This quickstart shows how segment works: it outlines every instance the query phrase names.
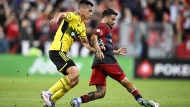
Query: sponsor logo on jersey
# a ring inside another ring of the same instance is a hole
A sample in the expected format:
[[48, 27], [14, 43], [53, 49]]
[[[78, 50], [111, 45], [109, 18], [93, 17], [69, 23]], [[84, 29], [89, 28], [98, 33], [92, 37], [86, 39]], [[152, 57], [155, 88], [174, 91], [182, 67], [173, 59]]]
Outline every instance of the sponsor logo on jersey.
[[97, 29], [96, 32], [100, 32], [100, 29]]
[[75, 38], [76, 36], [75, 32], [71, 32], [71, 36]]

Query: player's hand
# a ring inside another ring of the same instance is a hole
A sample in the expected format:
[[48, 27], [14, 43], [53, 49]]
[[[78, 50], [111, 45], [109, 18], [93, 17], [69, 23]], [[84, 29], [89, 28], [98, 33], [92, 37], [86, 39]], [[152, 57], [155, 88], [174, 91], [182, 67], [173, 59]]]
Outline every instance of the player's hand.
[[96, 57], [101, 60], [104, 58], [104, 53], [103, 55], [102, 51], [97, 51], [96, 53]]
[[53, 26], [56, 25], [59, 20], [54, 18], [50, 20], [50, 24]]
[[100, 46], [101, 51], [102, 50], [106, 50], [105, 46]]
[[127, 49], [124, 47], [122, 47], [118, 49], [118, 54], [120, 55], [124, 55], [124, 57], [127, 52]]

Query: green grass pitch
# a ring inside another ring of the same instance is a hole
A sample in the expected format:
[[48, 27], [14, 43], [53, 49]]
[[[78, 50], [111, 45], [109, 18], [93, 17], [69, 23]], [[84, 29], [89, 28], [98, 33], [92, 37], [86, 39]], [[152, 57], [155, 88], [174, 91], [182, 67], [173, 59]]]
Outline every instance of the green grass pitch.
[[[43, 107], [43, 102], [40, 96], [40, 92], [46, 89], [47, 89], [55, 83], [62, 76], [49, 76], [47, 77], [43, 76], [35, 77], [29, 76], [27, 77], [0, 77], [0, 107]], [[163, 80], [153, 79], [131, 79], [131, 82], [135, 84], [135, 85], [139, 90], [144, 98], [145, 99], [151, 100], [155, 100], [160, 103], [160, 107], [190, 107], [190, 81], [188, 80], [171, 80], [167, 79]], [[107, 80], [107, 91], [106, 96], [102, 99], [97, 100], [89, 103], [83, 104], [82, 103], [81, 107], [140, 107], [136, 102], [131, 94], [130, 94], [119, 84], [115, 81], [109, 78]], [[80, 78], [80, 82], [79, 83], [76, 87], [71, 90], [57, 102], [56, 107], [70, 107], [69, 103], [72, 98], [77, 97], [91, 91], [95, 90], [95, 87], [91, 86], [88, 86], [88, 78]]]

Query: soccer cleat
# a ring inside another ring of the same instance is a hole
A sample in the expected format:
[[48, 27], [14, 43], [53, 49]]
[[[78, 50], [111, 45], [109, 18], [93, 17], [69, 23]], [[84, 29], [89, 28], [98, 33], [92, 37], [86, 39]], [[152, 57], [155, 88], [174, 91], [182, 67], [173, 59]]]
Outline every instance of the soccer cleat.
[[70, 105], [73, 107], [80, 107], [80, 102], [76, 99], [78, 98], [75, 98], [70, 101]]
[[41, 94], [41, 97], [44, 101], [45, 102], [44, 107], [55, 107], [55, 103], [52, 101], [51, 97], [52, 95], [47, 93], [47, 91], [43, 91]]
[[142, 106], [147, 107], [155, 107], [155, 105], [149, 101], [147, 100], [141, 100], [137, 102]]
[[154, 107], [160, 107], [159, 103], [153, 100], [148, 101], [154, 105]]
[[49, 106], [45, 103], [44, 102], [44, 107], [48, 107]]

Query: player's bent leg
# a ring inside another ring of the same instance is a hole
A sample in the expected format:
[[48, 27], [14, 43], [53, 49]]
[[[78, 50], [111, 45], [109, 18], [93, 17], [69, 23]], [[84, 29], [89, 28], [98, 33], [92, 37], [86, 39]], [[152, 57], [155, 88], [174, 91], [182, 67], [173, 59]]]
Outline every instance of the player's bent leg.
[[[79, 81], [78, 77], [77, 79], [69, 83], [71, 84], [63, 86], [63, 88], [59, 90], [54, 94], [52, 95], [51, 99], [52, 99], [54, 103], [67, 93], [70, 89], [77, 85]], [[45, 103], [44, 103], [44, 107], [50, 107]]]
[[51, 97], [54, 102], [58, 102], [56, 101], [58, 100], [68, 92], [71, 88], [69, 85], [65, 85], [64, 87], [63, 85], [63, 88], [59, 90], [54, 94], [51, 96], [53, 97]]
[[64, 86], [69, 85], [70, 85], [71, 82], [76, 80], [79, 76], [79, 73], [76, 67], [77, 66], [72, 66], [68, 68], [66, 72], [67, 72], [68, 75], [65, 76], [56, 82], [49, 90], [52, 94], [56, 93], [56, 92], [64, 87]]
[[68, 76], [65, 76], [63, 77], [59, 80], [51, 87], [50, 87], [48, 91], [49, 91], [53, 94], [52, 95], [57, 92], [57, 91], [61, 89], [66, 85], [70, 84], [71, 81], [69, 80]]
[[68, 75], [67, 76], [68, 78], [71, 82], [74, 81], [79, 78], [79, 74], [80, 75], [78, 70], [76, 66], [72, 66], [70, 67], [66, 70], [66, 71]]
[[[92, 93], [92, 92], [91, 93], [88, 93], [89, 95], [91, 96], [91, 101], [96, 100], [96, 99], [100, 99], [105, 97], [105, 94], [106, 94], [106, 86], [96, 86], [96, 89], [98, 90]], [[93, 93], [95, 94], [93, 95]], [[92, 94], [92, 95], [89, 94]], [[95, 96], [93, 97], [93, 96]]]
[[72, 88], [76, 86], [79, 82], [79, 78], [76, 79], [69, 84], [70, 87]]
[[59, 90], [53, 95], [52, 96], [52, 100], [55, 102], [61, 98], [63, 96], [72, 88], [78, 84], [79, 80], [80, 79], [77, 79], [73, 81], [68, 85], [63, 86], [63, 88]]
[[98, 99], [104, 98], [104, 97], [106, 93], [106, 86], [97, 86], [96, 89], [97, 87], [97, 91], [89, 92], [89, 93], [82, 96], [78, 98], [75, 98], [70, 101], [71, 106], [74, 107], [80, 107], [81, 103], [85, 103]]
[[[55, 94], [55, 96], [53, 96], [53, 99], [56, 101], [61, 97], [63, 96], [59, 93], [57, 94], [55, 93], [62, 89], [66, 87], [64, 86], [69, 86], [68, 90], [66, 91], [71, 90], [69, 89], [77, 85], [79, 80], [78, 81], [79, 73], [76, 67], [77, 66], [72, 66], [68, 68], [66, 72], [67, 72], [68, 76], [67, 74], [66, 76], [62, 78], [58, 81], [48, 90], [51, 94], [51, 96]], [[53, 107], [55, 104], [52, 99], [51, 97], [47, 97], [47, 99], [44, 95], [44, 93], [42, 93], [41, 96], [46, 104], [50, 107]]]
[[153, 103], [147, 100], [144, 100], [139, 92], [136, 88], [127, 78], [126, 76], [124, 79], [122, 79], [120, 83], [125, 87], [128, 91], [129, 92], [133, 95], [138, 103], [139, 104], [142, 106], [149, 107], [156, 107]]
[[124, 86], [128, 91], [128, 92], [132, 93], [131, 92], [136, 89], [134, 85], [126, 78], [128, 77], [126, 77], [120, 81], [120, 84]]

